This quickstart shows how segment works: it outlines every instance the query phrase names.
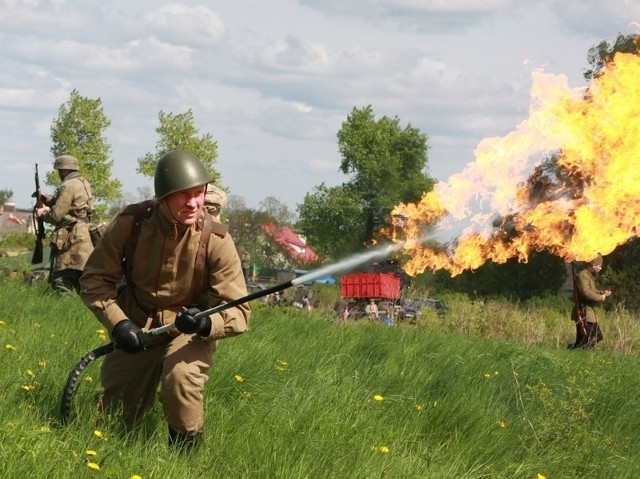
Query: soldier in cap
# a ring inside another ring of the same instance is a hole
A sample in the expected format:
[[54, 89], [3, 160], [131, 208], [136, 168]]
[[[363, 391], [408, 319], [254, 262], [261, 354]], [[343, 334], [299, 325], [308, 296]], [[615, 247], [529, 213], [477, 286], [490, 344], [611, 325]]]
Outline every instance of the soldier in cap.
[[[126, 207], [112, 220], [89, 260], [81, 280], [81, 298], [108, 331], [116, 347], [115, 352], [107, 355], [102, 367], [102, 383], [104, 390], [100, 404], [103, 409], [122, 405], [128, 418], [135, 422], [152, 406], [159, 386], [159, 399], [168, 425], [169, 444], [184, 452], [203, 442], [204, 420], [204, 391], [219, 340], [241, 334], [247, 330], [250, 310], [246, 303], [197, 320], [197, 312], [246, 296], [247, 292], [236, 248], [226, 226], [214, 221], [204, 206], [206, 188], [211, 179], [202, 162], [190, 152], [177, 150], [166, 153], [158, 162], [154, 177], [155, 199]], [[156, 336], [145, 344], [138, 333], [141, 328], [155, 328], [175, 322], [176, 329], [167, 334]], [[137, 247], [131, 247], [131, 238], [137, 238]]]
[[209, 184], [206, 191], [205, 198], [204, 207], [211, 215], [216, 221], [220, 221], [221, 209], [226, 205], [227, 201], [227, 195], [225, 191], [218, 187], [214, 185]]
[[46, 222], [55, 225], [51, 240], [50, 271], [49, 280], [54, 290], [62, 294], [68, 294], [79, 290], [79, 280], [86, 262], [93, 250], [93, 246], [89, 232], [89, 225], [94, 203], [90, 183], [79, 173], [79, 162], [73, 155], [63, 155], [55, 158], [54, 165], [62, 182], [54, 195], [41, 194], [42, 207], [36, 209], [36, 215]]
[[576, 340], [572, 348], [588, 348], [593, 347], [599, 342], [603, 340], [603, 336], [597, 320], [595, 308], [598, 304], [604, 302], [611, 294], [611, 290], [599, 290], [596, 286], [596, 277], [602, 268], [603, 260], [602, 256], [598, 254], [597, 256], [587, 263], [585, 268], [576, 275], [575, 280], [575, 284], [577, 300], [572, 311], [572, 318], [576, 323]]

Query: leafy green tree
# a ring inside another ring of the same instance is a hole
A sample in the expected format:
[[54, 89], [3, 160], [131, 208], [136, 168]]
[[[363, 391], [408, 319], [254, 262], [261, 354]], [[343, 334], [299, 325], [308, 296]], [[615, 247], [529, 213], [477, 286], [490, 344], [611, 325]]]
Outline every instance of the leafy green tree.
[[[110, 126], [111, 122], [104, 113], [101, 99], [91, 99], [81, 96], [75, 88], [71, 93], [68, 101], [60, 107], [58, 115], [51, 127], [51, 135], [52, 143], [51, 152], [54, 157], [66, 154], [72, 155], [78, 159], [81, 173], [90, 183], [96, 201], [95, 210], [95, 217], [99, 219], [103, 217], [108, 208], [108, 204], [122, 196], [120, 181], [112, 178], [111, 170], [113, 165], [110, 155], [111, 147], [104, 135], [105, 130]], [[53, 171], [47, 174], [46, 183], [53, 186], [58, 186], [60, 182], [57, 172]]]
[[315, 188], [313, 193], [307, 194], [302, 205], [298, 207], [300, 229], [316, 249], [335, 258], [352, 253], [375, 240], [380, 230], [389, 224], [389, 214], [391, 209], [400, 202], [417, 202], [426, 191], [433, 189], [434, 180], [427, 175], [427, 136], [409, 124], [402, 129], [399, 118], [384, 116], [376, 121], [372, 107], [368, 106], [361, 109], [353, 108], [337, 135], [339, 150], [342, 157], [340, 171], [349, 177], [348, 181], [337, 187], [329, 188], [323, 184]]
[[299, 219], [297, 226], [305, 235], [308, 243], [320, 256], [336, 259], [363, 248], [362, 233], [362, 204], [361, 197], [348, 185], [329, 187], [323, 183], [314, 188], [314, 192], [306, 194], [302, 204], [298, 206]]
[[8, 201], [12, 199], [13, 195], [14, 194], [12, 190], [8, 189], [1, 189], [0, 192], [0, 205], [2, 205]]
[[604, 40], [590, 48], [587, 55], [587, 60], [591, 67], [583, 72], [584, 79], [590, 80], [598, 76], [606, 64], [613, 60], [614, 55], [618, 52], [625, 53], [638, 53], [640, 50], [640, 35], [634, 34], [623, 35], [619, 34], [614, 43], [610, 43]]
[[471, 298], [500, 297], [515, 300], [525, 300], [535, 297], [554, 295], [561, 289], [566, 279], [566, 271], [565, 264], [562, 259], [544, 251], [539, 253], [533, 251], [527, 263], [520, 263], [514, 257], [503, 264], [488, 262], [476, 270], [464, 272], [460, 275], [452, 278], [445, 272], [441, 271], [436, 273], [436, 283], [440, 289], [465, 293]]
[[159, 136], [155, 153], [147, 153], [138, 159], [138, 165], [137, 172], [149, 177], [153, 177], [157, 163], [164, 154], [169, 151], [179, 149], [190, 151], [200, 159], [211, 176], [214, 183], [218, 183], [220, 175], [214, 168], [217, 157], [217, 144], [210, 133], [198, 136], [199, 132], [194, 123], [193, 111], [190, 109], [180, 114], [166, 113], [161, 110], [158, 116], [159, 126], [155, 129]]
[[295, 213], [290, 210], [289, 207], [278, 199], [272, 196], [267, 196], [264, 200], [260, 202], [259, 210], [265, 213], [280, 225], [292, 225], [295, 221]]

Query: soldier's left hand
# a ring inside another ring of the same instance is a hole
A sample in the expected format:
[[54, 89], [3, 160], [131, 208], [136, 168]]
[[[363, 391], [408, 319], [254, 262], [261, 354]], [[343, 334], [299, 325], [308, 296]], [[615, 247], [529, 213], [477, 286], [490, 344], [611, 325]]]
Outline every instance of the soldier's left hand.
[[39, 218], [40, 217], [50, 210], [50, 208], [45, 206], [36, 209], [36, 214]]
[[208, 316], [198, 318], [194, 317], [202, 311], [197, 308], [183, 308], [176, 317], [175, 324], [179, 332], [186, 334], [197, 334], [203, 337], [209, 336], [211, 329], [211, 318]]

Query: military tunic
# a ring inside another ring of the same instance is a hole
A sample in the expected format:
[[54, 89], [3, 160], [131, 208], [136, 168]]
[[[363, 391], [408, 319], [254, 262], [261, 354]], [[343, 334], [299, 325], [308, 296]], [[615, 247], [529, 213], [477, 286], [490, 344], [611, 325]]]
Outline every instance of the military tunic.
[[597, 322], [597, 318], [595, 308], [598, 304], [605, 301], [604, 291], [597, 289], [594, 275], [589, 269], [584, 269], [576, 275], [576, 287], [581, 308], [581, 314], [584, 324], [578, 323], [578, 305], [574, 304], [572, 312], [572, 320], [576, 322], [576, 340], [574, 347], [592, 346], [603, 339], [601, 331]]
[[88, 181], [76, 171], [71, 171], [64, 179], [54, 195], [46, 195], [43, 203], [51, 209], [42, 215], [42, 220], [55, 226], [54, 230], [51, 236], [51, 273], [49, 279], [55, 289], [65, 293], [78, 288], [78, 279], [93, 249], [93, 245], [89, 233], [89, 217], [93, 209], [94, 200]]
[[[200, 244], [201, 224], [185, 226], [173, 221], [165, 203], [159, 202], [151, 205], [141, 226], [137, 246], [132, 258], [130, 284], [123, 282], [125, 248], [136, 216], [121, 213], [108, 225], [102, 238], [88, 261], [81, 279], [81, 298], [110, 333], [119, 321], [129, 319], [143, 329], [172, 323], [181, 307], [196, 303], [204, 309], [245, 296], [247, 292], [236, 248], [224, 225], [215, 222], [206, 249], [205, 286], [194, 284], [196, 254]], [[197, 433], [203, 426], [203, 392], [218, 340], [244, 333], [247, 329], [250, 312], [248, 305], [244, 304], [211, 316], [211, 330], [208, 337], [181, 334], [174, 330], [169, 334], [155, 337], [145, 351], [132, 355], [119, 350], [108, 355], [103, 363], [102, 380], [104, 388], [103, 405], [108, 406], [122, 399], [126, 410], [133, 419], [139, 418], [153, 403], [158, 384], [165, 417], [173, 430], [185, 433]], [[201, 220], [207, 212], [201, 211]]]

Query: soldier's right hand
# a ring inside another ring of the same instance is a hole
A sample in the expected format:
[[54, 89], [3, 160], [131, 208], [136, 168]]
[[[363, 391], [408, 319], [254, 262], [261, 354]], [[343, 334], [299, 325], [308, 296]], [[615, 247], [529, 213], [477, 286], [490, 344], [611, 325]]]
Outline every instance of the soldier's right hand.
[[117, 349], [120, 349], [128, 353], [133, 354], [143, 351], [145, 349], [137, 333], [141, 330], [139, 327], [129, 320], [125, 319], [117, 323], [113, 329], [111, 334], [115, 345]]

